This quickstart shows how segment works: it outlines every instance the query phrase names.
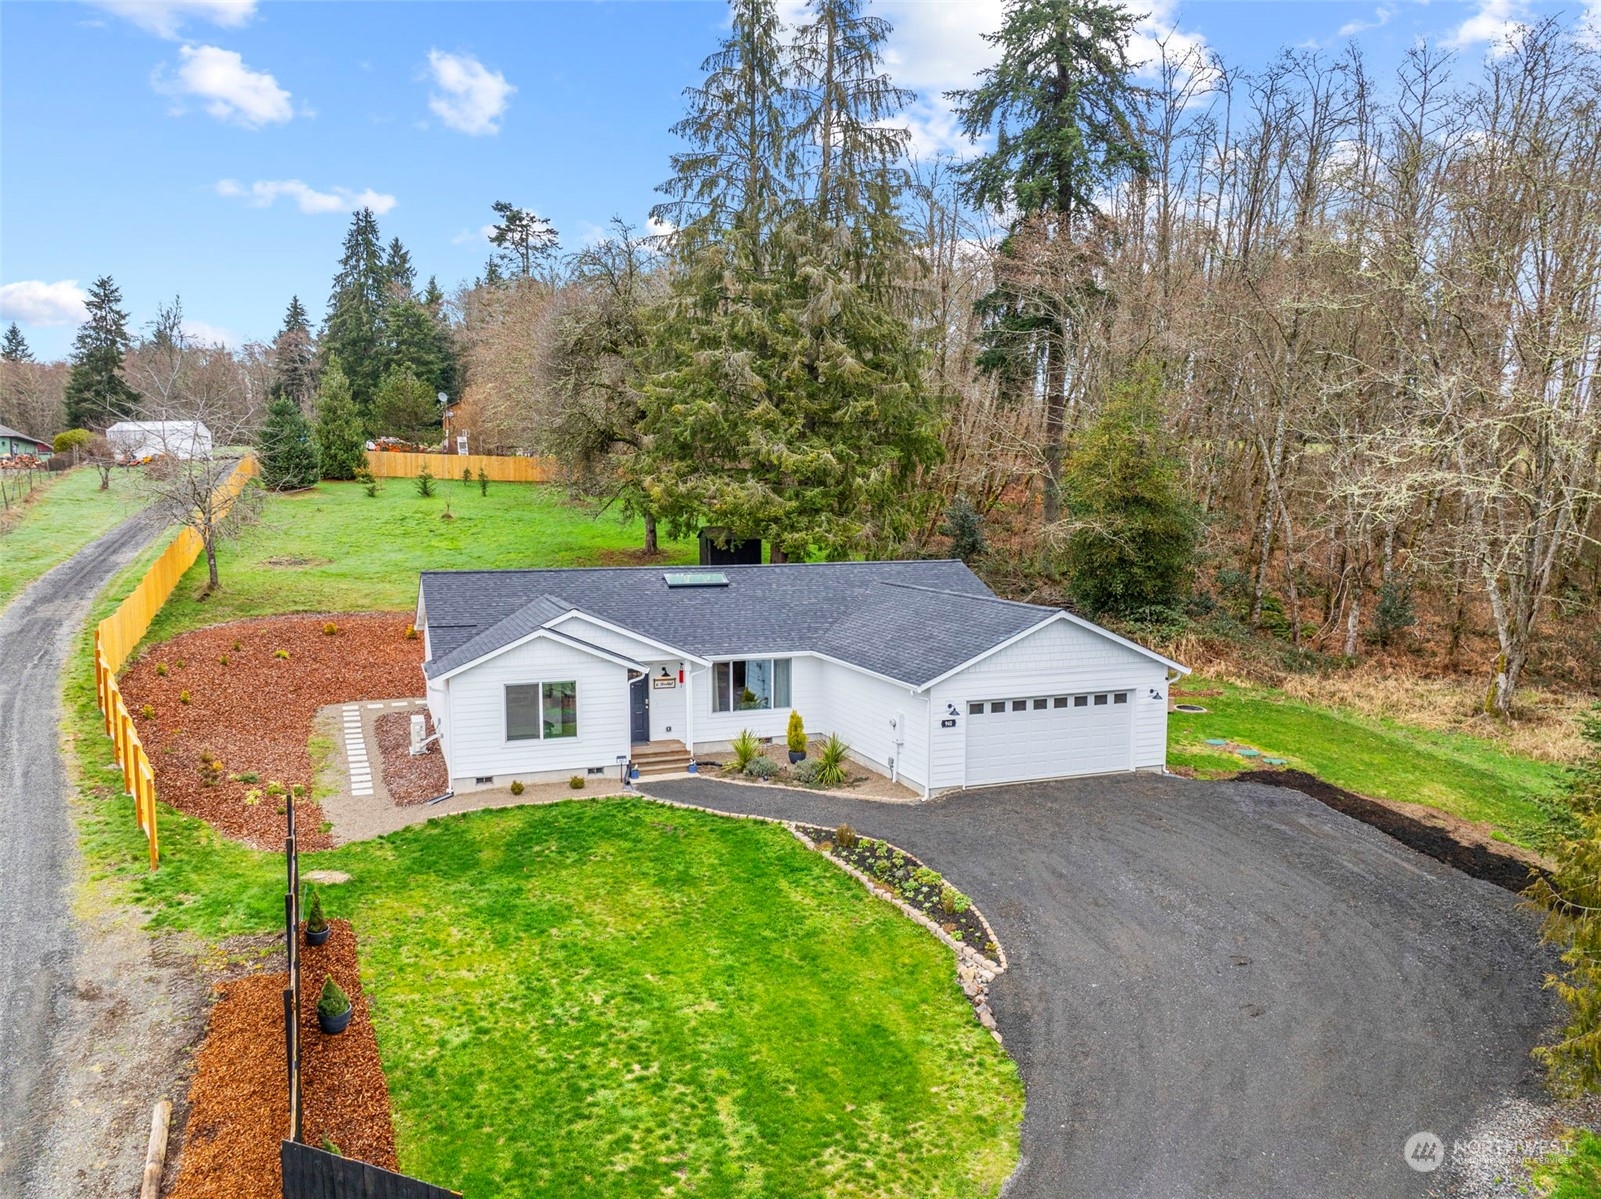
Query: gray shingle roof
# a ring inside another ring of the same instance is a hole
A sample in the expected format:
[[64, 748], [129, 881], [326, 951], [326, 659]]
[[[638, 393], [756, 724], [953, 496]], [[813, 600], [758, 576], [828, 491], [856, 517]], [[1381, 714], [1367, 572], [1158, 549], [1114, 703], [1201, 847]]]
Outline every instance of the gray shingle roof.
[[424, 671], [434, 678], [522, 638], [566, 611], [578, 610], [698, 657], [816, 651], [918, 687], [1055, 613], [1057, 609], [1001, 601], [960, 561], [918, 560], [720, 567], [729, 580], [727, 587], [668, 588], [662, 567], [423, 572], [421, 595], [432, 655]]
[[24, 440], [48, 447], [50, 443], [4, 425], [0, 425], [0, 437]]

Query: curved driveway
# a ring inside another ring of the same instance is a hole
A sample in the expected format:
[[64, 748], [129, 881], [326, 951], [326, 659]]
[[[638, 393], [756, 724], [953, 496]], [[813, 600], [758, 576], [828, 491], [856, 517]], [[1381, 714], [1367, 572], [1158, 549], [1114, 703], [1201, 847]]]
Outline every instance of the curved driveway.
[[1001, 939], [1012, 967], [992, 986], [991, 1005], [1027, 1088], [1021, 1165], [1004, 1192], [1012, 1199], [1223, 1199], [1424, 1196], [1442, 1179], [1407, 1167], [1400, 1148], [1410, 1134], [1427, 1129], [1450, 1142], [1469, 1135], [1476, 1118], [1509, 1094], [1537, 1095], [1539, 1074], [1528, 1053], [1560, 1015], [1540, 983], [1552, 960], [1536, 941], [1537, 922], [1505, 891], [1462, 875], [1297, 792], [1260, 786], [1132, 775], [988, 789], [914, 805], [893, 805], [693, 779], [646, 784], [661, 798], [830, 826], [844, 821], [915, 853], [974, 897]]
[[54, 1129], [53, 1107], [72, 1098], [58, 1093], [60, 1072], [52, 1062], [53, 1040], [69, 1012], [78, 942], [70, 905], [77, 850], [67, 804], [68, 780], [60, 752], [62, 672], [96, 593], [144, 547], [158, 527], [145, 516], [134, 516], [34, 582], [0, 614], [0, 1196], [40, 1196], [59, 1192], [33, 1176], [42, 1143]]

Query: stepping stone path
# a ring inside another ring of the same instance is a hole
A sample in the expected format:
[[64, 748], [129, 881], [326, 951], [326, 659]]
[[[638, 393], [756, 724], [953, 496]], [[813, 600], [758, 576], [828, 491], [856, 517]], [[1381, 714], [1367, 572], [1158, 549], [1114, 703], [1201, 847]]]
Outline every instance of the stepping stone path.
[[[352, 796], [370, 796], [374, 794], [371, 768], [364, 739], [360, 706], [356, 704], [346, 704], [343, 710], [344, 733]], [[367, 705], [374, 708], [382, 708], [384, 704], [377, 703]]]

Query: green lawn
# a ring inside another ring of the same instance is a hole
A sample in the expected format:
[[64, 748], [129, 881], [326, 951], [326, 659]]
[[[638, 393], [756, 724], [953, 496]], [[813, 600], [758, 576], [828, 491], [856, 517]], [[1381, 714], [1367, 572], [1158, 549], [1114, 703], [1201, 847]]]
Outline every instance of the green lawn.
[[1536, 1194], [1546, 1199], [1598, 1199], [1601, 1195], [1601, 1136], [1582, 1130], [1576, 1134], [1570, 1151], [1559, 1155], [1535, 1167], [1532, 1174]]
[[1169, 765], [1193, 767], [1200, 776], [1211, 777], [1253, 767], [1256, 763], [1205, 741], [1215, 737], [1255, 749], [1348, 790], [1392, 800], [1424, 804], [1472, 821], [1489, 823], [1514, 843], [1537, 849], [1546, 845], [1558, 826], [1561, 810], [1550, 802], [1563, 770], [1558, 766], [1511, 754], [1484, 740], [1462, 734], [1436, 733], [1287, 700], [1273, 692], [1191, 678], [1178, 689], [1187, 692], [1221, 689], [1225, 694], [1193, 699], [1210, 710], [1207, 714], [1172, 713], [1169, 726]]
[[[434, 497], [422, 499], [409, 479], [385, 480], [376, 499], [356, 483], [324, 483], [304, 493], [268, 497], [261, 521], [219, 550], [220, 590], [201, 602], [196, 599], [206, 577], [203, 559], [190, 569], [152, 627], [148, 638], [159, 641], [198, 627], [246, 617], [280, 613], [408, 609], [415, 605], [419, 570], [593, 565], [611, 558], [624, 565], [643, 542], [643, 524], [569, 501], [563, 489], [540, 485], [492, 483], [486, 496], [457, 482], [438, 480]], [[697, 555], [694, 542], [661, 542], [668, 561], [689, 562]]]
[[78, 467], [42, 483], [37, 498], [24, 506], [22, 518], [0, 535], [0, 610], [7, 606], [27, 585], [130, 516], [145, 504], [134, 471], [113, 471], [111, 490], [99, 491], [99, 472], [90, 467]]

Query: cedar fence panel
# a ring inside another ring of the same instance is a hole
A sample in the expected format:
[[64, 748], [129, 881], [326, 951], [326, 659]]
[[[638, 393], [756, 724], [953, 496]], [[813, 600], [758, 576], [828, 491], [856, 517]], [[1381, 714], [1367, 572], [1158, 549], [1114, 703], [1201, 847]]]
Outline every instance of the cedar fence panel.
[[[200, 537], [191, 527], [181, 529], [118, 608], [96, 626], [93, 650], [97, 698], [104, 717], [106, 734], [113, 740], [116, 760], [123, 773], [125, 792], [133, 797], [135, 821], [147, 838], [151, 871], [157, 869], [159, 858], [154, 773], [117, 685], [116, 675], [188, 568], [196, 561], [203, 547]], [[218, 490], [222, 495], [219, 506], [222, 513], [259, 469], [255, 456], [245, 456]]]
[[540, 457], [427, 454], [375, 450], [367, 454], [368, 468], [375, 478], [392, 478], [415, 477], [425, 466], [435, 478], [443, 481], [460, 480], [463, 469], [469, 470], [475, 480], [481, 470], [491, 481], [530, 483], [548, 482], [555, 476], [554, 466], [550, 459]]
[[281, 1143], [282, 1199], [460, 1199], [460, 1193], [297, 1142], [286, 1140]]

